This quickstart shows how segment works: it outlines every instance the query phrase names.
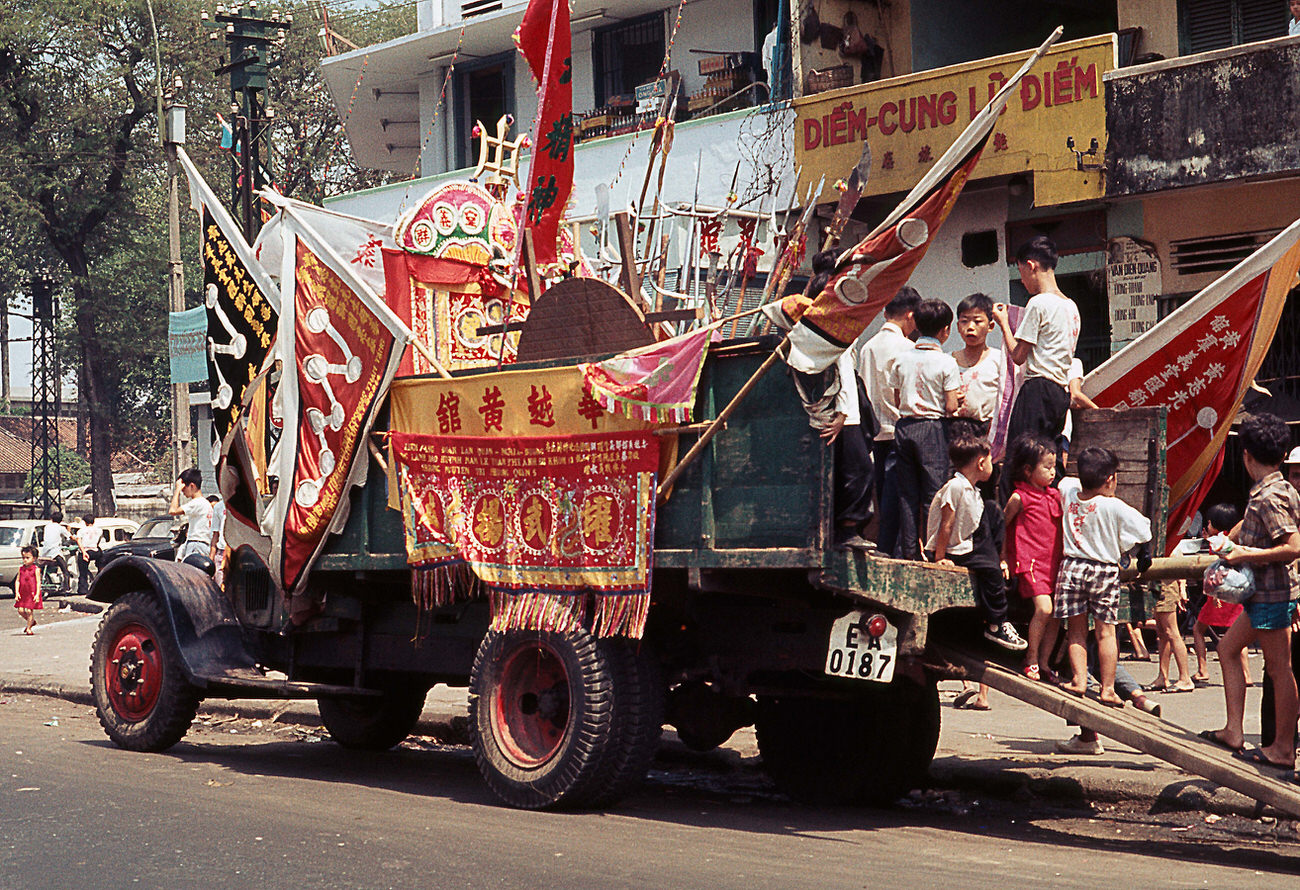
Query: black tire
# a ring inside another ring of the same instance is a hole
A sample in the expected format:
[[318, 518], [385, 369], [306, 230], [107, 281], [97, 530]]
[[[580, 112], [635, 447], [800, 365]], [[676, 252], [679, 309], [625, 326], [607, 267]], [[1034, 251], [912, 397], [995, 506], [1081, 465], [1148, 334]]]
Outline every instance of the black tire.
[[476, 762], [490, 789], [508, 805], [528, 809], [583, 806], [599, 790], [594, 786], [608, 775], [607, 752], [618, 735], [613, 722], [613, 688], [617, 669], [611, 662], [609, 648], [582, 630], [570, 632], [489, 632], [481, 643], [470, 674], [468, 722]]
[[845, 698], [814, 698], [805, 696], [759, 697], [756, 721], [757, 740], [766, 770], [781, 790], [797, 801], [817, 805], [862, 803], [886, 806], [911, 789], [925, 784], [928, 769], [937, 745], [939, 724], [937, 689], [932, 681], [922, 686], [900, 677], [889, 686]]
[[366, 698], [347, 698], [327, 697], [318, 699], [318, 710], [322, 721], [333, 740], [344, 747], [357, 750], [384, 751], [392, 748], [408, 736], [418, 721], [424, 706], [427, 690], [417, 688], [386, 690], [382, 697]]
[[126, 594], [109, 607], [96, 633], [91, 657], [91, 685], [99, 721], [112, 742], [128, 750], [154, 752], [165, 750], [182, 739], [191, 725], [202, 697], [199, 689], [188, 682], [183, 670], [180, 656], [167, 615], [152, 593], [137, 591]]
[[658, 663], [643, 647], [639, 641], [612, 638], [601, 641], [601, 646], [607, 649], [614, 672], [613, 721], [616, 737], [607, 752], [600, 771], [604, 774], [595, 781], [589, 802], [590, 806], [608, 806], [635, 790], [643, 781], [658, 749], [664, 721], [665, 686]]

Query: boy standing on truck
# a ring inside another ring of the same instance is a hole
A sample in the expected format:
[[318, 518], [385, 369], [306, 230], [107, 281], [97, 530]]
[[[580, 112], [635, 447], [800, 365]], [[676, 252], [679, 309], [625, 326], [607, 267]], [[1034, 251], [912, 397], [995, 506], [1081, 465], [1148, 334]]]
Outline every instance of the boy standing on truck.
[[1063, 558], [1055, 588], [1056, 616], [1067, 621], [1068, 653], [1073, 679], [1061, 688], [1080, 697], [1087, 692], [1087, 642], [1089, 616], [1093, 618], [1098, 656], [1099, 699], [1106, 705], [1123, 708], [1123, 701], [1114, 690], [1118, 655], [1115, 631], [1120, 596], [1119, 565], [1122, 555], [1135, 546], [1151, 540], [1151, 521], [1115, 495], [1119, 461], [1113, 450], [1091, 447], [1083, 449], [1077, 457], [1078, 476], [1064, 479], [1059, 484], [1063, 510]]
[[913, 349], [900, 354], [889, 368], [887, 379], [891, 401], [898, 413], [894, 434], [900, 507], [898, 540], [892, 554], [897, 558], [916, 560], [921, 558], [920, 530], [925, 529], [929, 506], [935, 494], [951, 474], [944, 418], [953, 415], [958, 408], [961, 379], [956, 360], [942, 351], [942, 344], [948, 337], [953, 317], [952, 309], [940, 300], [923, 300], [916, 308], [913, 315], [919, 337]]
[[[1026, 366], [1025, 378], [1016, 396], [1008, 424], [1006, 441], [1011, 442], [1023, 434], [1042, 436], [1053, 442], [1061, 435], [1070, 405], [1069, 373], [1080, 330], [1080, 316], [1076, 303], [1060, 293], [1055, 274], [1058, 256], [1055, 245], [1048, 237], [1040, 235], [1023, 244], [1017, 252], [1017, 265], [1021, 281], [1030, 296], [1017, 330], [1011, 331], [1006, 304], [993, 305], [993, 317], [1001, 330], [1006, 356], [1017, 364]], [[1001, 486], [1003, 500], [1011, 493], [1005, 479]]]
[[[1251, 415], [1239, 428], [1244, 464], [1253, 484], [1242, 520], [1229, 536], [1235, 546], [1220, 557], [1230, 565], [1250, 565], [1254, 568], [1255, 591], [1218, 645], [1223, 676], [1227, 723], [1220, 731], [1205, 730], [1200, 736], [1235, 751], [1237, 755], [1258, 765], [1293, 770], [1295, 763], [1295, 734], [1297, 719], [1297, 686], [1291, 663], [1290, 635], [1296, 599], [1300, 597], [1300, 582], [1294, 562], [1300, 554], [1300, 494], [1280, 473], [1290, 445], [1290, 433], [1285, 423], [1272, 414]], [[1242, 654], [1249, 644], [1257, 642], [1264, 655], [1265, 673], [1272, 683], [1274, 714], [1272, 739], [1258, 749], [1244, 754], [1245, 673], [1242, 667]]]
[[892, 554], [897, 542], [899, 507], [897, 493], [897, 471], [894, 444], [894, 429], [898, 416], [887, 381], [889, 369], [898, 356], [913, 349], [912, 336], [916, 329], [913, 314], [920, 301], [920, 296], [912, 287], [903, 286], [885, 307], [883, 313], [885, 321], [880, 331], [864, 343], [857, 352], [857, 372], [863, 383], [877, 431], [873, 443], [873, 459], [875, 474], [876, 515], [878, 519], [877, 546], [882, 552]]
[[993, 502], [983, 500], [977, 489], [977, 485], [990, 479], [993, 469], [990, 446], [986, 439], [959, 432], [955, 434], [948, 448], [948, 455], [956, 470], [934, 497], [929, 510], [926, 553], [935, 563], [967, 567], [976, 601], [985, 620], [984, 637], [1010, 651], [1024, 651], [1028, 646], [1007, 619], [1007, 602], [1001, 557], [1003, 528], [1001, 513]]

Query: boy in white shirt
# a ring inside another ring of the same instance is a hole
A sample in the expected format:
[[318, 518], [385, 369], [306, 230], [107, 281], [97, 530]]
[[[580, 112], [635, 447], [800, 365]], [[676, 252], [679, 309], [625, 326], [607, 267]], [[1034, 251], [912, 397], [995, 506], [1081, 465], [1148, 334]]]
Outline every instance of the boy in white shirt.
[[955, 359], [942, 351], [942, 343], [948, 338], [953, 318], [952, 309], [941, 300], [923, 300], [912, 314], [919, 336], [914, 348], [899, 355], [888, 370], [887, 381], [898, 416], [894, 431], [900, 509], [898, 539], [892, 554], [897, 558], [916, 560], [921, 558], [920, 530], [925, 528], [929, 506], [935, 494], [951, 474], [944, 418], [953, 415], [959, 406], [960, 374]]
[[1074, 302], [1060, 293], [1056, 280], [1057, 250], [1050, 238], [1040, 235], [1021, 246], [1017, 253], [1017, 265], [1021, 281], [1031, 296], [1017, 330], [1012, 333], [1005, 303], [993, 306], [993, 317], [1002, 332], [1007, 358], [1026, 367], [1025, 378], [1016, 396], [1008, 424], [1006, 441], [1011, 442], [1023, 434], [1042, 436], [1053, 442], [1062, 434], [1069, 405], [1069, 371], [1080, 332], [1080, 314]]
[[896, 454], [894, 448], [894, 429], [898, 416], [887, 381], [889, 369], [898, 356], [913, 349], [912, 335], [915, 331], [914, 312], [921, 301], [918, 293], [911, 287], [903, 286], [885, 307], [883, 313], [885, 321], [881, 329], [857, 350], [857, 374], [863, 382], [876, 429], [872, 449], [877, 520], [877, 546], [883, 553], [893, 553], [897, 541], [899, 518]]
[[975, 598], [985, 621], [984, 638], [1012, 651], [1024, 651], [1028, 646], [1007, 619], [1007, 602], [1001, 557], [1003, 527], [1001, 513], [993, 502], [984, 500], [976, 489], [978, 485], [989, 480], [993, 469], [990, 446], [985, 438], [956, 432], [947, 452], [956, 470], [949, 481], [936, 493], [928, 512], [926, 555], [939, 564], [954, 564], [967, 568]]
[[1087, 662], [1086, 643], [1089, 616], [1093, 617], [1098, 653], [1098, 675], [1102, 704], [1123, 708], [1123, 701], [1114, 690], [1118, 654], [1115, 632], [1120, 594], [1119, 565], [1122, 555], [1136, 545], [1151, 541], [1151, 520], [1115, 496], [1119, 459], [1112, 450], [1093, 447], [1083, 449], [1077, 457], [1078, 476], [1064, 479], [1059, 484], [1063, 509], [1063, 559], [1055, 587], [1056, 616], [1067, 621], [1068, 655], [1074, 678], [1062, 688], [1076, 695], [1084, 695], [1087, 689]]
[[212, 532], [211, 520], [213, 507], [201, 494], [200, 488], [202, 480], [200, 470], [191, 467], [184, 470], [179, 475], [169, 507], [169, 515], [184, 516], [188, 524], [186, 542], [176, 550], [175, 561], [182, 561], [191, 554], [208, 555], [211, 544]]

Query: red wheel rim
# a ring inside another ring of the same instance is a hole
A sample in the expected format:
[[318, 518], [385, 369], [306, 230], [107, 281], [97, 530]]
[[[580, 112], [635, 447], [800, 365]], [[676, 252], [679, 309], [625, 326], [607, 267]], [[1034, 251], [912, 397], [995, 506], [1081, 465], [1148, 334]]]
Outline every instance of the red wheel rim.
[[104, 668], [107, 692], [114, 711], [126, 721], [137, 722], [146, 718], [156, 705], [162, 685], [163, 669], [162, 657], [154, 635], [147, 627], [137, 623], [131, 623], [119, 629], [109, 648], [109, 656]]
[[569, 678], [563, 663], [553, 650], [541, 644], [530, 644], [509, 654], [503, 663], [491, 713], [494, 734], [505, 756], [518, 767], [533, 768], [545, 763], [559, 750], [569, 728], [570, 700]]

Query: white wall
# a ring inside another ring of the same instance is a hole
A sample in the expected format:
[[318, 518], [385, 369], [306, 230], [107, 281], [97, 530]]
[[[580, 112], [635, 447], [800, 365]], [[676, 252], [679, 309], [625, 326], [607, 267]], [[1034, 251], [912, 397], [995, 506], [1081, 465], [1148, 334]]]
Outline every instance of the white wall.
[[[753, 4], [748, 0], [701, 0], [687, 4], [683, 12], [682, 23], [672, 47], [670, 68], [681, 72], [688, 95], [701, 89], [706, 78], [699, 76], [699, 61], [708, 57], [689, 50], [702, 49], [732, 52], [754, 52], [759, 48], [755, 38]], [[669, 38], [675, 20], [676, 6], [668, 8], [665, 18], [665, 41]]]
[[[1009, 296], [1009, 281], [1006, 261], [1005, 231], [1007, 220], [1007, 191], [1002, 187], [985, 190], [965, 189], [909, 283], [924, 297], [943, 300], [955, 307], [960, 300], [974, 292], [986, 293], [996, 302], [1006, 302]], [[999, 254], [993, 263], [972, 269], [963, 264], [961, 254], [961, 238], [966, 233], [990, 230], [997, 232]]]

